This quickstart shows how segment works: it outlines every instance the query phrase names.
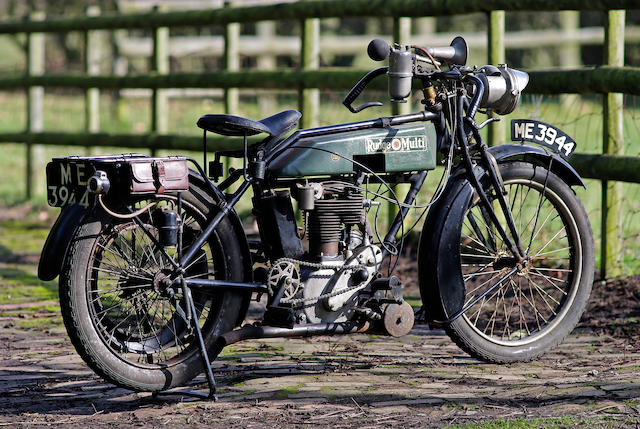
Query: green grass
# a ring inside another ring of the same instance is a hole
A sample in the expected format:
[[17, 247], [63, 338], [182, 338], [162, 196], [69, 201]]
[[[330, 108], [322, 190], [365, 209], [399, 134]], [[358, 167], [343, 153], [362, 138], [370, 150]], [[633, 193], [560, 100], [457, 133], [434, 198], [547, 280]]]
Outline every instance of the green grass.
[[25, 52], [19, 44], [24, 42], [24, 38], [22, 34], [17, 37], [14, 35], [0, 35], [0, 51], [2, 54], [0, 57], [0, 71], [7, 73], [17, 72], [21, 64], [25, 64]]
[[412, 307], [416, 309], [421, 307], [422, 306], [422, 302], [420, 297], [418, 296], [403, 296], [404, 301], [408, 302]]
[[3, 230], [7, 229], [7, 233], [0, 235], [0, 256], [5, 258], [13, 254], [36, 254], [40, 252], [43, 243], [49, 232], [49, 222], [35, 219], [13, 219], [4, 221], [0, 225]]
[[32, 302], [58, 299], [57, 281], [46, 282], [42, 281], [37, 278], [35, 264], [27, 265], [11, 265], [0, 263], [0, 304], [6, 304], [20, 302]]
[[296, 394], [301, 392], [300, 388], [304, 386], [302, 385], [298, 385], [296, 386], [287, 386], [280, 390], [275, 393], [275, 398], [278, 399], [286, 399], [290, 396], [288, 395]]
[[553, 429], [570, 429], [578, 427], [602, 428], [637, 427], [640, 421], [638, 418], [610, 416], [590, 417], [564, 416], [566, 417], [535, 418], [499, 419], [481, 422], [447, 426], [450, 429]]
[[61, 316], [56, 316], [54, 317], [43, 317], [20, 319], [14, 319], [14, 324], [20, 328], [33, 330], [44, 331], [53, 328], [59, 327], [63, 325], [63, 321]]
[[0, 304], [6, 304], [20, 302], [32, 302], [48, 300], [57, 300], [58, 296], [57, 283], [52, 281], [46, 282], [37, 279], [37, 266], [34, 262], [40, 253], [50, 228], [50, 220], [41, 220], [37, 218], [41, 211], [34, 209], [32, 213], [23, 219], [0, 221], [0, 262]]

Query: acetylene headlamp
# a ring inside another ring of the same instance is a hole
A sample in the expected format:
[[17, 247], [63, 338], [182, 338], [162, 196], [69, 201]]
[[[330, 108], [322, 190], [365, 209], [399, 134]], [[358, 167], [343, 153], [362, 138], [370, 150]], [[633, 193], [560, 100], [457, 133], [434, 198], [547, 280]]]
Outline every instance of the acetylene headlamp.
[[480, 104], [480, 108], [489, 109], [498, 114], [503, 115], [511, 113], [518, 107], [522, 93], [529, 81], [529, 77], [527, 73], [519, 70], [508, 68], [506, 65], [502, 64], [496, 67], [491, 65], [483, 66], [477, 76], [484, 83], [484, 93]]

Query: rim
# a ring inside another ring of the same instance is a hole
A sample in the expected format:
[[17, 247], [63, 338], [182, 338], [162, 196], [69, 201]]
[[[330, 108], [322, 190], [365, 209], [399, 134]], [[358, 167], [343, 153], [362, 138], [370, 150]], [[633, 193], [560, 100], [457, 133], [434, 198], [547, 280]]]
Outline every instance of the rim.
[[[521, 242], [527, 256], [526, 265], [515, 272], [501, 285], [481, 299], [462, 315], [464, 321], [479, 335], [492, 343], [504, 346], [521, 346], [539, 340], [552, 331], [564, 319], [576, 296], [581, 277], [582, 251], [580, 236], [576, 222], [570, 210], [560, 196], [542, 183], [527, 179], [511, 179], [504, 182], [507, 198]], [[517, 266], [505, 244], [482, 214], [477, 196], [465, 215], [461, 233], [460, 249], [462, 276], [466, 290], [465, 305], [471, 302]], [[494, 197], [495, 211], [502, 216]]]
[[[175, 309], [185, 309], [181, 288], [161, 287], [154, 280], [170, 271], [171, 265], [140, 227], [131, 220], [120, 224], [107, 226], [96, 240], [90, 258], [87, 276], [87, 302], [91, 321], [100, 338], [113, 354], [129, 364], [143, 368], [172, 367], [190, 357], [197, 349], [195, 334]], [[219, 266], [223, 258], [214, 259], [212, 249], [220, 252], [221, 246], [214, 233], [211, 240], [186, 269], [188, 278], [212, 278], [225, 271]], [[199, 324], [204, 333], [211, 329], [219, 309], [219, 300], [214, 296], [192, 291]], [[183, 249], [193, 242], [205, 221], [205, 215], [183, 199], [181, 217], [184, 221]], [[152, 225], [150, 209], [139, 217], [154, 237], [158, 239], [158, 230]], [[162, 196], [156, 207], [166, 207], [177, 212], [174, 197]], [[148, 204], [149, 199], [134, 204], [134, 210]], [[166, 248], [168, 254], [177, 257], [175, 247]]]

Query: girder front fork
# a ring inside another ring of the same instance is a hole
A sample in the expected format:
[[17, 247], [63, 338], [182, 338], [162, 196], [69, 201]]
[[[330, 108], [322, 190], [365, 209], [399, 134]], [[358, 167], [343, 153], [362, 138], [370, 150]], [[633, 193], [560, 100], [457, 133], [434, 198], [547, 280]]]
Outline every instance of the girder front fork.
[[[521, 265], [526, 263], [526, 252], [523, 250], [513, 216], [505, 197], [506, 192], [499, 172], [496, 164], [489, 153], [487, 145], [483, 142], [477, 128], [465, 123], [466, 124], [458, 127], [457, 134], [458, 140], [462, 154], [462, 159], [466, 169], [467, 176], [471, 184], [474, 188], [486, 213], [509, 250], [514, 256], [517, 265]], [[474, 172], [474, 166], [468, 148], [467, 130], [470, 130], [476, 140], [479, 150], [481, 164], [487, 171], [491, 184], [496, 191], [496, 196], [505, 218], [510, 236], [500, 222], [496, 213], [482, 185]], [[459, 111], [462, 111], [462, 105], [459, 105]]]

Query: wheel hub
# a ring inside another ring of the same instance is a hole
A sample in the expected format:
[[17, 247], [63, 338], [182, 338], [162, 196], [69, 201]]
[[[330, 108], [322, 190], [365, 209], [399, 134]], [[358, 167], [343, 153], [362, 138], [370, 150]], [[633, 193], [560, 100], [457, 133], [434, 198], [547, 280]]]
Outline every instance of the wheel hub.
[[125, 271], [120, 274], [118, 281], [118, 285], [120, 289], [120, 297], [124, 299], [128, 298], [132, 296], [141, 290], [148, 289], [151, 285], [151, 279], [145, 276], [140, 275], [133, 272], [127, 272]]
[[505, 268], [513, 268], [517, 266], [518, 260], [514, 257], [504, 256], [506, 257], [498, 257], [493, 264], [493, 269], [498, 270]]
[[167, 296], [167, 291], [169, 287], [173, 283], [170, 278], [170, 271], [166, 270], [159, 270], [154, 276], [152, 284], [154, 291], [158, 293], [163, 296]]

